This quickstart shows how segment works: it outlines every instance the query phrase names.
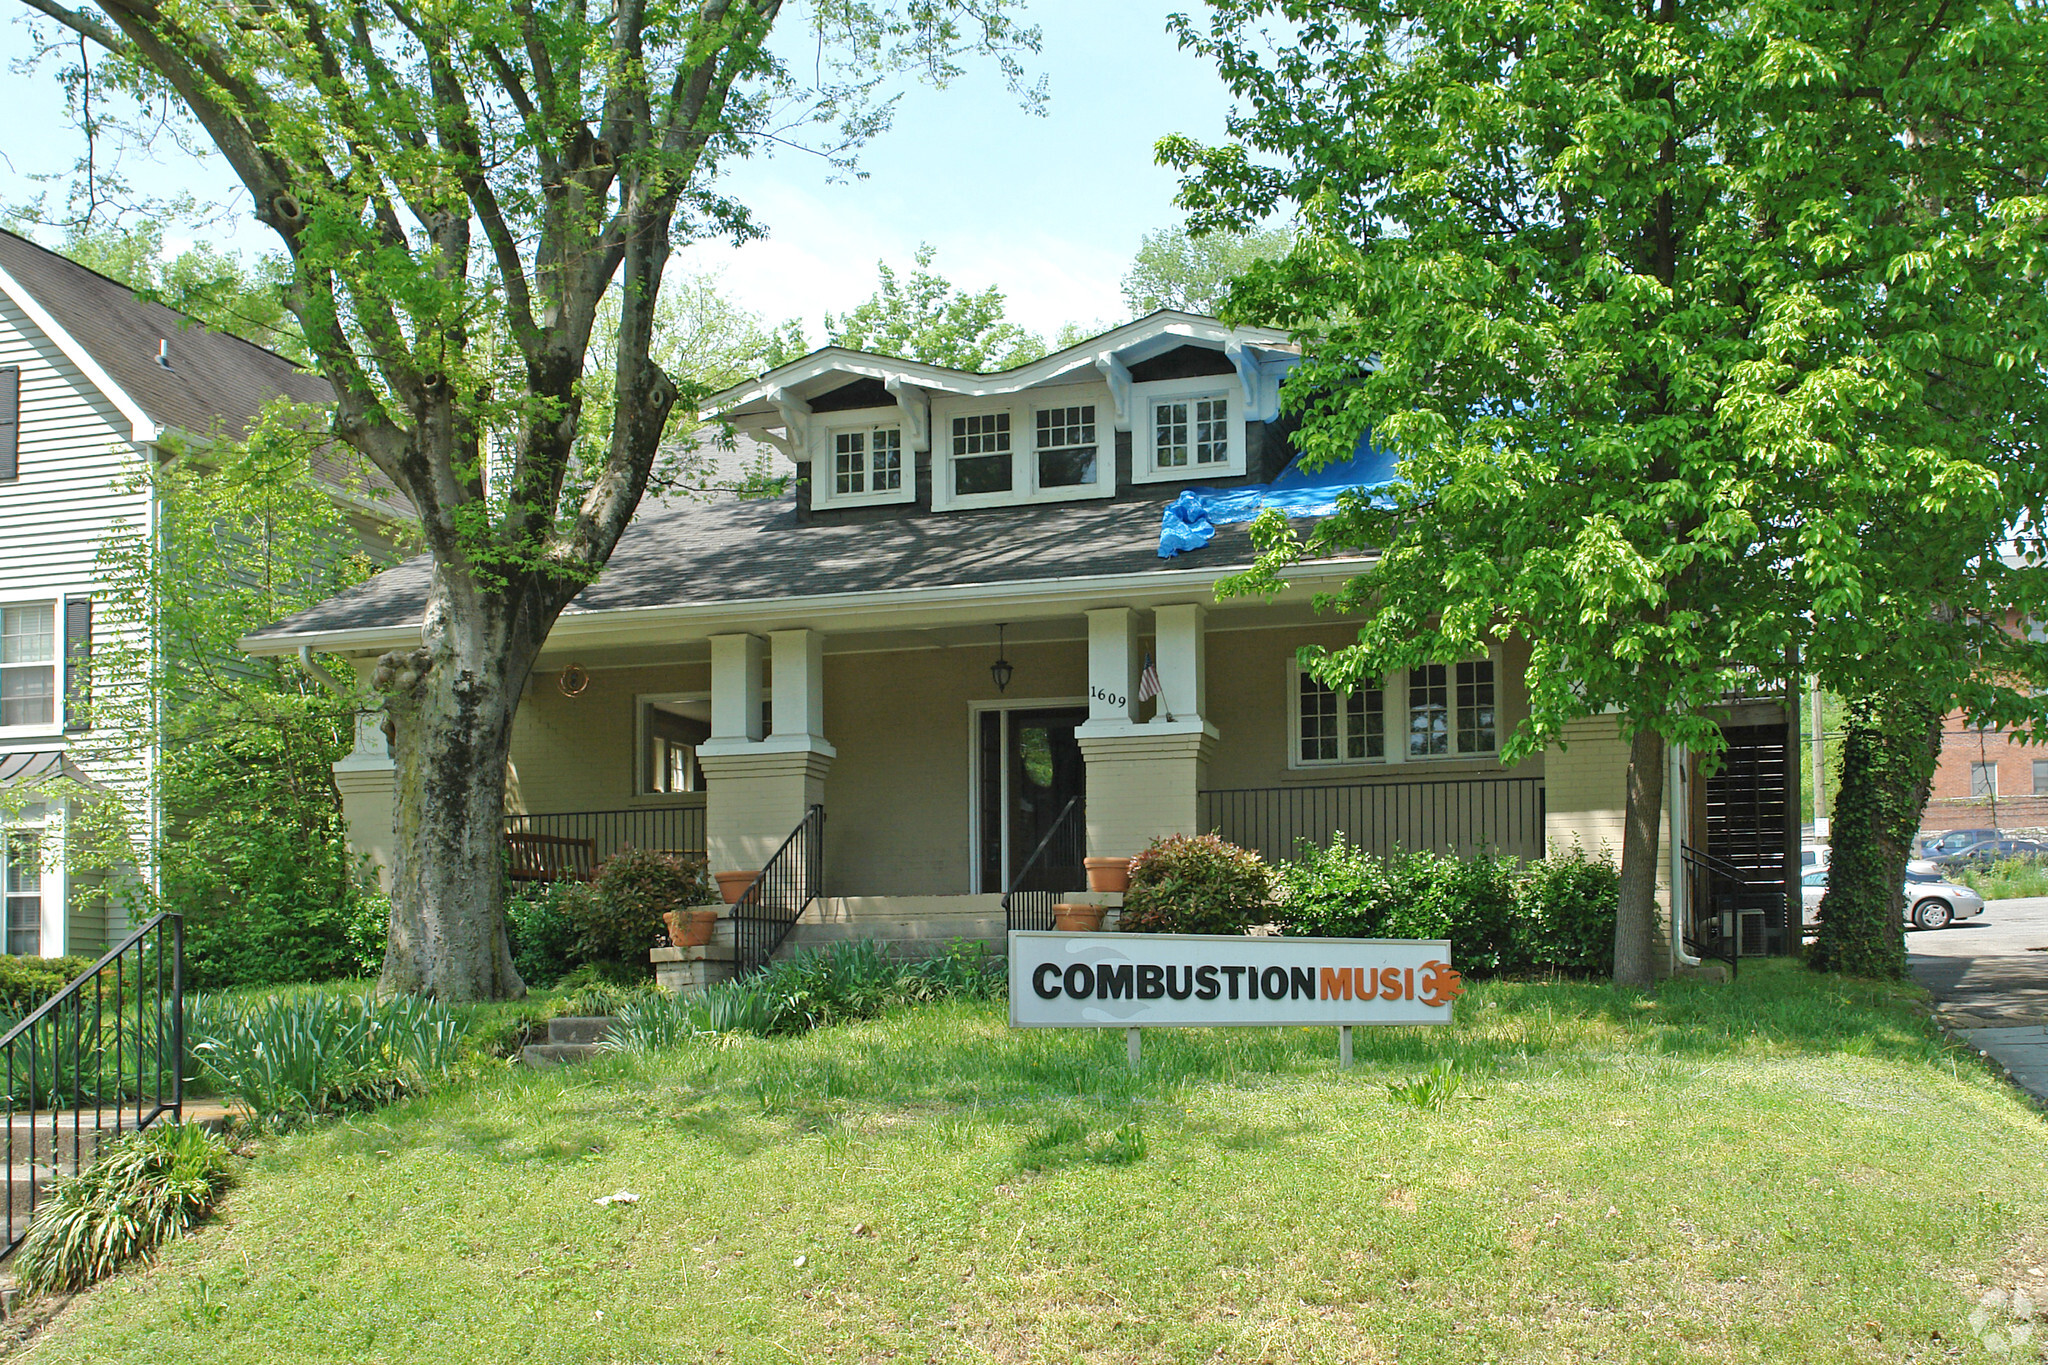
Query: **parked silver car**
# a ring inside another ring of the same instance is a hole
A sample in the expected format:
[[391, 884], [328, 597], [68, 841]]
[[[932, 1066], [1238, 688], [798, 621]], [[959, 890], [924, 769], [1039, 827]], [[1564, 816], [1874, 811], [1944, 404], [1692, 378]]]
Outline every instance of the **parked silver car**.
[[[1909, 873], [1904, 885], [1904, 918], [1914, 927], [1931, 930], [1944, 928], [1957, 919], [1970, 918], [1982, 912], [1986, 905], [1983, 897], [1970, 888], [1932, 876]], [[1806, 873], [1802, 879], [1803, 918], [1807, 925], [1816, 923], [1819, 904], [1826, 891], [1828, 874], [1825, 869]]]

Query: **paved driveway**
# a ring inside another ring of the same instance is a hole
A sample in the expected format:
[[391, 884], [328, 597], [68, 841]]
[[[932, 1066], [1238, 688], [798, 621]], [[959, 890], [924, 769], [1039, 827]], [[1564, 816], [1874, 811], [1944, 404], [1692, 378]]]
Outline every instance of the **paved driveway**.
[[1912, 973], [1938, 1000], [1942, 1019], [1971, 1043], [2005, 1066], [2022, 1086], [2048, 1102], [2048, 897], [1991, 901], [1981, 915], [1938, 931], [1908, 931], [1906, 944]]

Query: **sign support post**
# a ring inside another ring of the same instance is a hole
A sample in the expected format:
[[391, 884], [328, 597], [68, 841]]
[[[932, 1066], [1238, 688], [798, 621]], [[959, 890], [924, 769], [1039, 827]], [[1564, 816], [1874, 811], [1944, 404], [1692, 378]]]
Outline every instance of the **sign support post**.
[[1137, 1027], [1131, 1027], [1126, 1030], [1127, 1036], [1127, 1050], [1129, 1066], [1134, 1070], [1139, 1069], [1141, 1062], [1141, 1029]]
[[1353, 1041], [1352, 1026], [1348, 1024], [1339, 1025], [1339, 1070], [1350, 1070], [1353, 1063]]

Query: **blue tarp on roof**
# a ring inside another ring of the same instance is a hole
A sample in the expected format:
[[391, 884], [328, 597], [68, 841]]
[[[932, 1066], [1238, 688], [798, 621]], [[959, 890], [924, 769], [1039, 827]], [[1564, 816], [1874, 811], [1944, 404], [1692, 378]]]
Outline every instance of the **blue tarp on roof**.
[[1394, 453], [1374, 446], [1368, 433], [1360, 436], [1349, 459], [1309, 471], [1302, 468], [1299, 454], [1272, 483], [1228, 488], [1192, 488], [1184, 491], [1164, 510], [1159, 555], [1163, 559], [1204, 546], [1214, 537], [1216, 525], [1249, 521], [1267, 508], [1276, 508], [1289, 518], [1330, 516], [1337, 510], [1340, 493], [1348, 489], [1367, 491], [1384, 489], [1397, 481]]

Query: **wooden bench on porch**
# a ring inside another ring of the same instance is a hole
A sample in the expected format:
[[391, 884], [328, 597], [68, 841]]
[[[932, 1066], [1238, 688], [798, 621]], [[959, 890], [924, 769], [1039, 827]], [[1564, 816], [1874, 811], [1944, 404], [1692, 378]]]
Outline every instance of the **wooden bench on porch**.
[[516, 882], [590, 881], [595, 873], [597, 839], [515, 831], [505, 834], [509, 857], [509, 877]]

